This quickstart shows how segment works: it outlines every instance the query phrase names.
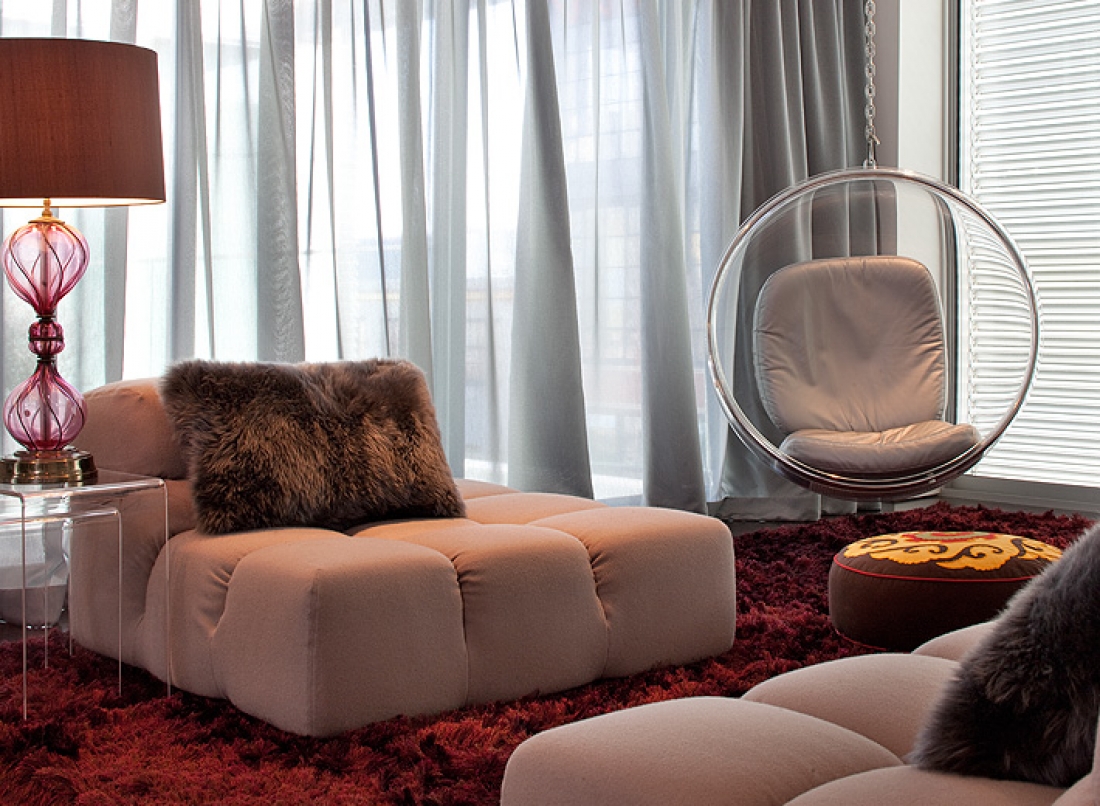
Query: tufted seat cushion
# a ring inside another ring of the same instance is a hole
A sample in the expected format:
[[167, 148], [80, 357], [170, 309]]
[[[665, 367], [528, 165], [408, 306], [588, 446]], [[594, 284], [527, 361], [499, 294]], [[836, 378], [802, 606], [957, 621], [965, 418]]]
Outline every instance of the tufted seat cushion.
[[838, 659], [792, 671], [762, 682], [744, 695], [745, 700], [765, 703], [812, 715], [847, 728], [871, 739], [903, 759], [911, 750], [928, 706], [954, 674], [957, 664], [944, 658], [889, 653]]
[[537, 734], [520, 745], [509, 760], [502, 787], [503, 806], [595, 804], [643, 806], [647, 804], [781, 804], [807, 790], [837, 778], [869, 770], [899, 766], [902, 762], [886, 749], [852, 731], [805, 714], [748, 701], [715, 697], [700, 697], [649, 704], [588, 719]]

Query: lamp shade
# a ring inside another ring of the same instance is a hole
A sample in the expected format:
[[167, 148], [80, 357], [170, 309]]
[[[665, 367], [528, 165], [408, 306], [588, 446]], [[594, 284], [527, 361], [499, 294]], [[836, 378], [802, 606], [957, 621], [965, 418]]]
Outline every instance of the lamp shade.
[[55, 38], [0, 38], [0, 206], [41, 207], [45, 198], [58, 207], [108, 206], [163, 202], [165, 198], [157, 58], [152, 50], [121, 43]]

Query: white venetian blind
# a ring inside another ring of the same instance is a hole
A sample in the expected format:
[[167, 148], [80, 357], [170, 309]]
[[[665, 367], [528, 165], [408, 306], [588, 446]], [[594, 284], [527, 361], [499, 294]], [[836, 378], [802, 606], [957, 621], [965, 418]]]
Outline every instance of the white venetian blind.
[[[989, 210], [1017, 241], [1031, 268], [1041, 308], [1042, 324], [1038, 371], [1026, 406], [1006, 434], [977, 467], [976, 475], [1096, 487], [1100, 478], [1100, 4], [1094, 0], [960, 0], [960, 186]], [[974, 310], [974, 330], [983, 337], [970, 340], [970, 377], [964, 379], [972, 401], [983, 399], [984, 386], [997, 384], [996, 373], [983, 372], [982, 366], [996, 366], [999, 343], [997, 323], [982, 320], [982, 310]]]

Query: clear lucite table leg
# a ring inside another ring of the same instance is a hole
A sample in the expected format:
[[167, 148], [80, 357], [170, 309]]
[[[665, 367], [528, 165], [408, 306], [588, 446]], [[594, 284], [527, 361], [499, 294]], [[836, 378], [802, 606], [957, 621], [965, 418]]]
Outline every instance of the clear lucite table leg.
[[[22, 692], [22, 711], [24, 720], [28, 717], [28, 693], [29, 667], [28, 646], [33, 622], [38, 622], [43, 634], [43, 666], [49, 668], [49, 637], [52, 621], [49, 614], [53, 611], [50, 600], [52, 589], [47, 562], [43, 563], [44, 572], [38, 580], [42, 598], [42, 610], [33, 614], [28, 607], [28, 597], [35, 586], [28, 586], [27, 565], [28, 526], [40, 529], [44, 557], [49, 558], [47, 547], [56, 534], [59, 549], [66, 557], [69, 551], [64, 547], [75, 538], [74, 532], [82, 523], [104, 517], [114, 519], [117, 536], [117, 585], [120, 592], [118, 609], [118, 691], [122, 693], [122, 629], [123, 537], [121, 512], [115, 507], [101, 507], [68, 512], [55, 512], [38, 515], [27, 513], [25, 499], [20, 502], [21, 583]], [[70, 631], [69, 640], [70, 655], [72, 651], [72, 635]]]
[[[118, 620], [119, 692], [122, 688], [122, 651], [123, 637], [122, 614], [124, 556], [121, 500], [135, 494], [160, 490], [163, 509], [157, 511], [158, 529], [163, 535], [162, 549], [167, 553], [168, 537], [168, 500], [167, 487], [163, 478], [100, 470], [96, 482], [72, 485], [64, 484], [20, 484], [0, 483], [0, 499], [19, 499], [18, 507], [3, 506], [0, 516], [0, 531], [13, 528], [15, 518], [19, 517], [20, 559], [21, 568], [20, 589], [20, 605], [23, 671], [23, 718], [27, 715], [27, 648], [31, 620], [27, 600], [27, 526], [67, 530], [70, 541], [78, 540], [79, 525], [89, 520], [106, 517], [113, 518], [117, 526], [117, 573], [119, 588]], [[171, 620], [165, 626], [167, 640], [166, 657], [171, 662]], [[44, 600], [47, 605], [51, 587], [45, 584]], [[46, 634], [45, 661], [48, 665], [48, 629]], [[168, 693], [172, 693], [171, 670], [169, 670]]]
[[[19, 553], [21, 569], [19, 602], [22, 645], [22, 710], [25, 719], [28, 713], [28, 645], [32, 619], [28, 604], [28, 591], [36, 587], [28, 577], [28, 526], [34, 526], [37, 536], [54, 527], [62, 531], [61, 543], [78, 541], [81, 524], [104, 517], [114, 518], [118, 601], [116, 613], [118, 636], [114, 649], [119, 661], [119, 692], [122, 687], [124, 569], [125, 559], [121, 500], [134, 494], [159, 490], [160, 497], [155, 529], [163, 535], [161, 548], [167, 553], [169, 533], [167, 485], [163, 479], [100, 469], [96, 481], [77, 484], [22, 484], [0, 483], [0, 499], [18, 499], [18, 506], [10, 506], [0, 501], [0, 539], [4, 530], [13, 529], [18, 518], [19, 530], [8, 535], [18, 534], [20, 541]], [[171, 666], [170, 621], [166, 612], [166, 659], [169, 671], [167, 691], [171, 694], [170, 671]], [[49, 606], [50, 580], [38, 580], [44, 583], [44, 603]], [[49, 630], [45, 630], [45, 662], [48, 666], [48, 644]], [[52, 623], [48, 618], [42, 618], [42, 626]]]

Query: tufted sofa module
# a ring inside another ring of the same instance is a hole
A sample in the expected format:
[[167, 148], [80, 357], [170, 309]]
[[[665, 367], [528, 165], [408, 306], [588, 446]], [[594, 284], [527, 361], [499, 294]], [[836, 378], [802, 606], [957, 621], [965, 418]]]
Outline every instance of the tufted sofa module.
[[798, 669], [764, 681], [740, 698], [698, 697], [647, 704], [550, 729], [523, 742], [509, 759], [503, 782], [501, 806], [692, 804], [740, 804], [744, 806], [882, 806], [923, 806], [927, 804], [980, 804], [984, 806], [1094, 806], [1100, 802], [1100, 751], [1089, 773], [1068, 788], [1017, 780], [931, 771], [906, 763], [927, 714], [959, 667], [959, 661], [991, 631], [987, 622], [933, 639], [912, 652], [856, 656]]
[[1100, 803], [1100, 680], [1097, 675], [1100, 640], [1100, 526], [1093, 526], [1016, 592], [994, 619], [933, 638], [910, 652], [850, 656], [790, 671], [759, 683], [740, 698], [690, 698], [639, 706], [547, 730], [521, 743], [507, 763], [502, 789], [503, 806], [548, 806], [552, 804], [736, 803], [751, 806], [788, 803], [792, 806], [945, 804], [1093, 806]]
[[602, 677], [628, 675], [657, 665], [685, 663], [721, 653], [733, 645], [735, 616], [733, 548], [729, 531], [720, 521], [701, 515], [657, 508], [615, 507], [567, 495], [526, 493], [491, 483], [457, 479], [465, 517], [399, 517], [353, 524], [343, 529], [305, 525], [264, 527], [213, 534], [198, 530], [191, 479], [155, 380], [116, 382], [87, 393], [88, 421], [77, 445], [94, 453], [98, 467], [167, 479], [169, 540], [165, 544], [163, 508], [147, 498], [123, 500], [124, 543], [121, 586], [113, 584], [118, 539], [92, 532], [72, 543], [71, 618], [72, 637], [84, 646], [139, 666], [189, 692], [229, 700], [244, 711], [291, 732], [325, 737], [393, 716], [433, 713], [470, 704], [564, 690]]

